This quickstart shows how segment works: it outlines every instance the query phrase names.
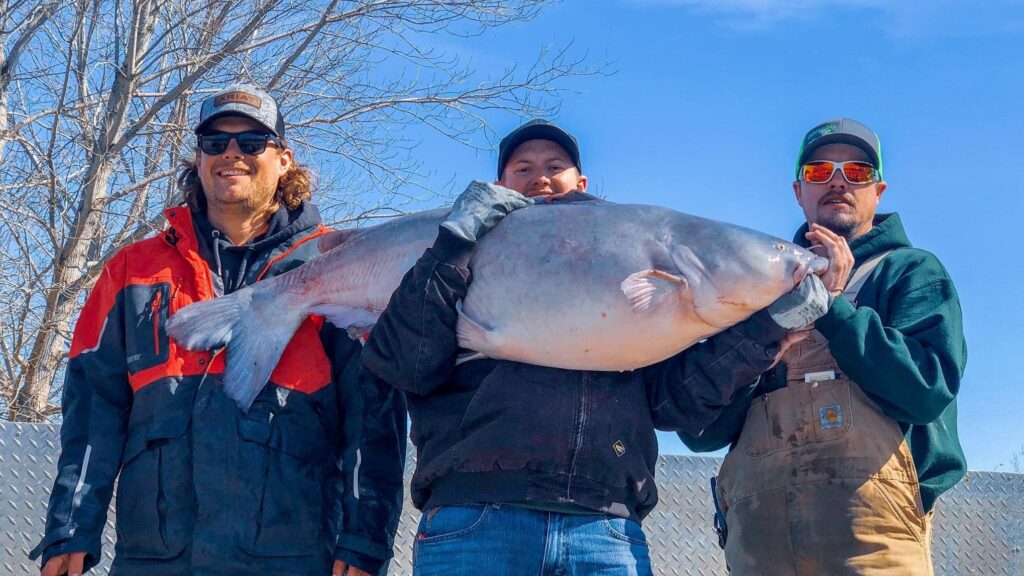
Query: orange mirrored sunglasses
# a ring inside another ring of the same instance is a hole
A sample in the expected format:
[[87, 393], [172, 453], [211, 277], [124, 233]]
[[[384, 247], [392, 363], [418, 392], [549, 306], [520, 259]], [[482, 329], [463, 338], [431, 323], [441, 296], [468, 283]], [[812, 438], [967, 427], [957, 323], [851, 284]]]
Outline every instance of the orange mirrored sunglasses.
[[801, 180], [811, 183], [825, 183], [831, 180], [836, 170], [840, 170], [849, 184], [865, 184], [879, 180], [877, 169], [869, 163], [857, 161], [838, 162], [828, 161], [815, 161], [804, 164], [801, 168]]

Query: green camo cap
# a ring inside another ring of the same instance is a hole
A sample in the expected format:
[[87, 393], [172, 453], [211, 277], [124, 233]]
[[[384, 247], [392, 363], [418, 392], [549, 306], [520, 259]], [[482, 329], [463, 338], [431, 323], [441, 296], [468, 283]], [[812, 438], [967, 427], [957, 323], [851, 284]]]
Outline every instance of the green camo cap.
[[880, 180], [883, 176], [883, 167], [880, 141], [875, 132], [860, 122], [847, 118], [838, 118], [823, 122], [813, 128], [804, 136], [798, 156], [796, 167], [796, 176], [799, 180], [800, 169], [810, 154], [816, 149], [826, 144], [837, 143], [849, 144], [863, 150], [867, 155], [871, 164], [877, 169]]

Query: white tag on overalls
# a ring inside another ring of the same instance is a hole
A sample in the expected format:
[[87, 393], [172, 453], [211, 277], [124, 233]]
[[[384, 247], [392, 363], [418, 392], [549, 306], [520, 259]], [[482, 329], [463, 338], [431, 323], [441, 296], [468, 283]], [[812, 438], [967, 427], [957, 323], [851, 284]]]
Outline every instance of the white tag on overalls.
[[805, 383], [817, 382], [835, 379], [835, 370], [828, 370], [819, 372], [806, 373], [804, 377]]

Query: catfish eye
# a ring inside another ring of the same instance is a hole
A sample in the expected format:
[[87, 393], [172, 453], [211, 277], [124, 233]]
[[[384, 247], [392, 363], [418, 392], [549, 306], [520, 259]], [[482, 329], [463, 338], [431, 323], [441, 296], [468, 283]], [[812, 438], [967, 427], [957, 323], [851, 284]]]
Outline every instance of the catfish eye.
[[776, 243], [774, 246], [777, 250], [781, 252], [785, 252], [786, 250], [786, 245], [782, 243]]

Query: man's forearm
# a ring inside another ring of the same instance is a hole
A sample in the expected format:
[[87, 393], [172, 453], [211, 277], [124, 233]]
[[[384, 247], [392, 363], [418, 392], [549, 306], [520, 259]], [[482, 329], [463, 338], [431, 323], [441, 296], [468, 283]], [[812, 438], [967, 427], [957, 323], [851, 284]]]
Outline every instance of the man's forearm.
[[656, 428], [675, 431], [680, 430], [694, 437], [718, 418], [723, 408], [731, 403], [736, 392], [754, 382], [772, 363], [779, 349], [778, 342], [785, 334], [785, 330], [773, 322], [767, 313], [760, 312], [749, 320], [688, 349], [663, 362], [644, 369], [644, 376], [648, 386], [653, 418]]
[[459, 238], [442, 228], [433, 246], [425, 252], [413, 268], [408, 272], [372, 331], [363, 351], [363, 360], [367, 368], [390, 384], [408, 392], [421, 395], [429, 393], [444, 381], [454, 368], [458, 345], [455, 329], [458, 317], [455, 304], [467, 294], [469, 277], [468, 264], [474, 244]]

